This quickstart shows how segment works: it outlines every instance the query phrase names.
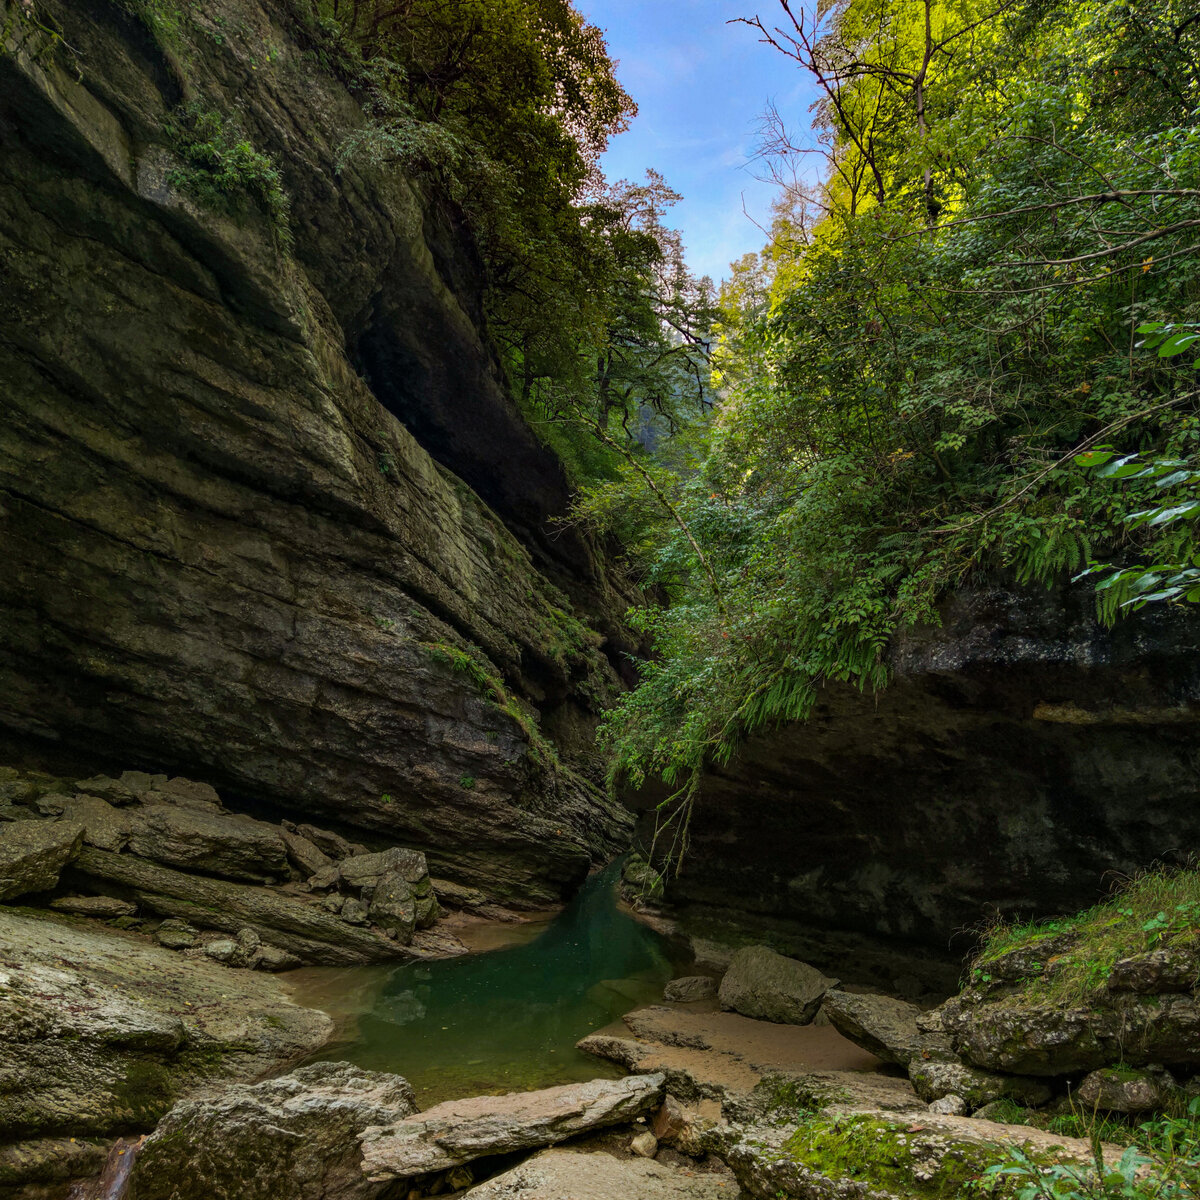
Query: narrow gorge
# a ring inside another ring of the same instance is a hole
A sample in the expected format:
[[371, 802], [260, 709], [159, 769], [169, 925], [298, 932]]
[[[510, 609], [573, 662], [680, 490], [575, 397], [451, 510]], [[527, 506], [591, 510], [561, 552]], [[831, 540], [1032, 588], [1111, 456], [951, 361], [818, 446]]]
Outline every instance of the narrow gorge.
[[[1198, 339], [1196, 283], [1152, 264], [1200, 219], [1200, 27], [1174, 2], [1141, 24], [1146, 5], [971, 6], [860, 0], [704, 17], [712, 45], [745, 27], [811, 83], [826, 171], [774, 204], [768, 249], [735, 262], [719, 288], [688, 270], [664, 179], [606, 184], [604, 150], [635, 118], [610, 47], [628, 13], [564, 0], [0, 0], [0, 1196], [21, 1200], [706, 1200], [1186, 1197], [1200, 1182], [1200, 588], [1194, 541], [1195, 368], [1172, 348]], [[1059, 214], [1116, 202], [1053, 174], [1085, 152], [1056, 133], [1012, 161], [1005, 121], [1059, 121], [1059, 76], [1075, 87], [1071, 119], [1127, 218], [1098, 251]], [[1088, 73], [1110, 53], [1119, 75], [1136, 25], [1140, 61], [1168, 64], [1087, 108]], [[1120, 277], [1117, 296], [1066, 304], [1062, 264], [1095, 253]], [[1006, 99], [993, 113], [947, 48], [968, 41]], [[978, 192], [958, 156], [982, 163]]]

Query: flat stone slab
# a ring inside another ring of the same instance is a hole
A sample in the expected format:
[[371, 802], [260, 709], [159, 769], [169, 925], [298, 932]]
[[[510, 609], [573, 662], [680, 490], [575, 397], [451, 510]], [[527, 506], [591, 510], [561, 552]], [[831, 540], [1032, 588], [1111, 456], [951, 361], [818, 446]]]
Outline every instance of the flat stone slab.
[[658, 1106], [663, 1096], [663, 1075], [653, 1074], [567, 1085], [532, 1092], [478, 1097], [446, 1102], [413, 1117], [385, 1126], [367, 1129], [361, 1136], [363, 1170], [372, 1181], [387, 1181], [455, 1167], [479, 1157], [551, 1145], [583, 1132], [628, 1122]]
[[735, 1200], [738, 1186], [731, 1173], [684, 1168], [643, 1158], [622, 1159], [605, 1152], [558, 1148], [541, 1152], [527, 1162], [468, 1191], [462, 1200], [596, 1200]]

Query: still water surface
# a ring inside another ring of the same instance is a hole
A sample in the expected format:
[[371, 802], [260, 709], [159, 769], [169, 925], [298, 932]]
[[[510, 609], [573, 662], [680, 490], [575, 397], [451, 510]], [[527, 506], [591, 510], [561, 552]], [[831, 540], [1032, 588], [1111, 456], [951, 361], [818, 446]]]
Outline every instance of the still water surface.
[[346, 1034], [317, 1057], [405, 1075], [423, 1108], [449, 1098], [542, 1087], [621, 1073], [617, 1068], [575, 1050], [575, 1041], [633, 1009], [661, 998], [662, 987], [679, 961], [664, 938], [617, 908], [618, 863], [591, 877], [567, 908], [546, 924], [517, 927], [527, 942], [464, 957], [392, 967], [367, 967], [293, 973], [297, 1001], [324, 1008], [343, 1020]]

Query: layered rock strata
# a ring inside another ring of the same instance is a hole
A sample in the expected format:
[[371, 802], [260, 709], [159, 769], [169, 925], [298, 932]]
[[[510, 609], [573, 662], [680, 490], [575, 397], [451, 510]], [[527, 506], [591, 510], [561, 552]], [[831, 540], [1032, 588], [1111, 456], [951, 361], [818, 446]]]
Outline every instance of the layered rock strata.
[[[478, 321], [477, 267], [452, 218], [411, 186], [399, 169], [341, 154], [367, 120], [345, 84], [319, 64], [337, 60], [320, 29], [282, 0], [221, 0], [158, 19], [155, 7], [90, 0], [38, 0], [38, 26], [18, 0], [3, 0], [0, 66], [0, 534], [0, 727], [19, 745], [202, 776], [291, 815], [309, 811], [426, 850], [440, 875], [522, 903], [553, 900], [628, 841], [628, 817], [582, 776], [596, 701], [612, 689], [621, 635], [610, 614], [624, 609], [578, 534], [548, 532], [568, 497], [564, 474], [508, 400]], [[277, 165], [289, 215], [265, 216], [249, 183], [222, 206], [204, 202], [205, 170], [185, 132], [198, 113]], [[564, 761], [538, 731], [538, 718], [563, 735]]]

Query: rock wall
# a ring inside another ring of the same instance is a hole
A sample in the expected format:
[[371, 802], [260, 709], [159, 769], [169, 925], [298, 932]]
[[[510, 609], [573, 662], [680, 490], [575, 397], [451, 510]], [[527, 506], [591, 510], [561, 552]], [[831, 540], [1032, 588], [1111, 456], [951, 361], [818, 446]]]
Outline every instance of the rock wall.
[[[303, 33], [284, 0], [220, 0], [201, 6], [91, 0], [38, 0], [38, 15], [64, 35], [55, 49], [11, 0], [1, 2], [7, 45], [0, 62], [0, 726], [19, 747], [208, 778], [229, 793], [292, 815], [306, 810], [426, 851], [436, 873], [514, 900], [551, 900], [627, 842], [628, 818], [587, 781], [586, 742], [596, 703], [613, 687], [621, 610], [590, 547], [576, 535], [552, 536], [549, 523], [567, 496], [561, 465], [535, 440], [506, 395], [480, 327], [470, 252], [450, 221], [393, 167], [338, 161], [347, 136], [365, 120], [352, 94], [325, 66], [329, 49]], [[292, 250], [252, 202], [233, 215], [195, 200], [173, 124], [184, 105], [219, 114], [279, 165], [291, 204]], [[576, 731], [561, 763], [535, 727], [540, 716], [551, 729]]]
[[[1113, 875], [1186, 858], [1200, 848], [1200, 620], [1194, 612], [1150, 608], [1107, 631], [1095, 622], [1089, 592], [1032, 592], [996, 587], [962, 591], [943, 606], [941, 626], [905, 635], [892, 649], [894, 681], [876, 697], [829, 685], [811, 721], [752, 739], [735, 765], [707, 776], [691, 823], [691, 846], [681, 874], [667, 884], [667, 898], [682, 907], [689, 925], [708, 936], [722, 927], [773, 932], [777, 943], [853, 979], [870, 963], [910, 976], [913, 964], [960, 958], [978, 927], [993, 916], [1039, 916], [1074, 911], [1095, 901]], [[648, 843], [652, 817], [647, 815], [641, 832]]]

